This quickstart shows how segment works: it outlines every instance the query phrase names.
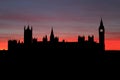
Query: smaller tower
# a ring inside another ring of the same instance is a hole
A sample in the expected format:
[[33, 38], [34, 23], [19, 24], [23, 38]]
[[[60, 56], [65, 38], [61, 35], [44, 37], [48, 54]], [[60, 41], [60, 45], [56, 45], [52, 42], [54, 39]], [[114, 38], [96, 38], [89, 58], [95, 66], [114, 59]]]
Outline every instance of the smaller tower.
[[83, 43], [85, 42], [85, 36], [78, 36], [78, 42], [82, 44]]
[[54, 36], [53, 27], [51, 30], [50, 38], [50, 42], [54, 42]]
[[92, 35], [93, 36], [88, 36], [88, 41], [90, 42], [94, 42], [94, 36]]
[[47, 36], [46, 34], [44, 38], [43, 36], [43, 42], [47, 42], [48, 41]]

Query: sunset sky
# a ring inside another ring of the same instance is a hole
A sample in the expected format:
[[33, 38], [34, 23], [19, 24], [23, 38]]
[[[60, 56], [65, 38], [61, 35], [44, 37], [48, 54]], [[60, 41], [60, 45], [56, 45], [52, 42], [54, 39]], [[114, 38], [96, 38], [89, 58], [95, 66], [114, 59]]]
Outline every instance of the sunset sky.
[[28, 24], [33, 27], [33, 37], [35, 37], [39, 40], [41, 41], [43, 36], [47, 35], [49, 37], [52, 26], [53, 27], [55, 35], [59, 37], [61, 42], [62, 39], [65, 39], [65, 41], [77, 41], [77, 36], [79, 35], [83, 36], [83, 34], [86, 38], [87, 41], [87, 35], [94, 35], [96, 43], [97, 41], [98, 43], [98, 26], [99, 28], [101, 17], [103, 20], [103, 21], [105, 28], [105, 45], [107, 50], [120, 50], [120, 0], [0, 0], [0, 49], [7, 49], [7, 41], [10, 39], [14, 39], [23, 41], [23, 37], [24, 25], [28, 25]]

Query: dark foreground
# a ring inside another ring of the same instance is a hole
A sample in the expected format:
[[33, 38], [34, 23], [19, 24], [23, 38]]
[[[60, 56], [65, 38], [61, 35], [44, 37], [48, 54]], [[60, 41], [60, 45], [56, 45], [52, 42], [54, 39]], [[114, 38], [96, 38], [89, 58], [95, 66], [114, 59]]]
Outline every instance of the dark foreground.
[[33, 51], [25, 51], [13, 52], [7, 51], [3, 50], [5, 51], [0, 51], [0, 64], [11, 65], [25, 65], [23, 66], [32, 65], [37, 65], [35, 66], [39, 65], [44, 67], [49, 66], [54, 66], [52, 65], [56, 66], [58, 65], [59, 66], [69, 66], [67, 65], [77, 67], [79, 65], [86, 65], [93, 64], [97, 65], [106, 64], [120, 64], [120, 51], [107, 51], [103, 52], [93, 51], [86, 51], [72, 50], [68, 49], [70, 50], [49, 50]]
[[[95, 74], [100, 75], [96, 73], [99, 73], [101, 71], [103, 75], [103, 70], [106, 69], [108, 69], [109, 66], [106, 68], [105, 67], [106, 65], [111, 65], [115, 66], [115, 64], [119, 65], [120, 63], [120, 51], [106, 51], [102, 53], [103, 52], [89, 51], [83, 51], [68, 49], [70, 50], [51, 50], [47, 49], [49, 50], [40, 50], [40, 52], [34, 51], [36, 52], [30, 51], [20, 51], [16, 53], [7, 51], [1, 51], [0, 60], [0, 68], [1, 66], [5, 67], [0, 69], [1, 70], [3, 70], [2, 75], [4, 71], [6, 76], [6, 74], [11, 75], [12, 73], [12, 77], [18, 76], [16, 77], [20, 78], [23, 77], [32, 78], [32, 76], [35, 80], [35, 78], [40, 79], [42, 78], [47, 79], [74, 79], [81, 79], [81, 77], [85, 79], [85, 78], [89, 78], [87, 77], [82, 77], [82, 75], [86, 76], [90, 75], [94, 75], [92, 76], [95, 77]], [[104, 69], [101, 69], [101, 64], [103, 68]], [[113, 69], [115, 69], [114, 67]], [[111, 72], [111, 69], [110, 70]]]

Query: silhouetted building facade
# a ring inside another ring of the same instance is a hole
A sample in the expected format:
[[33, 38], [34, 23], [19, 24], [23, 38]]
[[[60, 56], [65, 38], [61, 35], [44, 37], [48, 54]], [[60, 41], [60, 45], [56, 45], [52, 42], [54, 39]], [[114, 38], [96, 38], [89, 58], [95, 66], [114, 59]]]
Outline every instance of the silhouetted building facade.
[[24, 43], [17, 42], [16, 40], [9, 40], [8, 43], [8, 50], [10, 51], [15, 49], [19, 51], [22, 51], [27, 49], [28, 50], [34, 50], [41, 51], [43, 49], [70, 49], [68, 50], [76, 49], [83, 51], [88, 51], [86, 50], [90, 51], [88, 50], [92, 51], [96, 50], [97, 51], [104, 51], [105, 49], [105, 42], [104, 44], [105, 38], [105, 31], [102, 19], [101, 20], [99, 28], [99, 43], [95, 42], [94, 40], [94, 36], [92, 35], [93, 36], [88, 36], [88, 40], [85, 40], [85, 36], [78, 36], [78, 41], [76, 42], [65, 42], [65, 40], [64, 40], [61, 42], [59, 42], [59, 38], [57, 37], [55, 37], [54, 33], [53, 28], [51, 29], [50, 40], [48, 41], [47, 35], [44, 37], [43, 37], [42, 41], [37, 41], [37, 40], [35, 37], [33, 40], [32, 35], [32, 27], [30, 28], [28, 24], [27, 29], [25, 25], [24, 30]]
[[8, 43], [8, 50], [15, 50], [17, 45], [17, 40], [9, 40]]

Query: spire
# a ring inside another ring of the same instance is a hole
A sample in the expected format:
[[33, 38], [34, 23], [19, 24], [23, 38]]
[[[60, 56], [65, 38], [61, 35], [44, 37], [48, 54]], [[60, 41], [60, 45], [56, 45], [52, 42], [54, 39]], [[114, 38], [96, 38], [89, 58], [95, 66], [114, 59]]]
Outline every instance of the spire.
[[100, 26], [101, 27], [103, 28], [104, 27], [102, 18], [101, 17]]
[[50, 37], [50, 41], [54, 41], [54, 35], [53, 28], [52, 26]]
[[54, 36], [53, 28], [52, 26], [51, 32], [51, 36]]

